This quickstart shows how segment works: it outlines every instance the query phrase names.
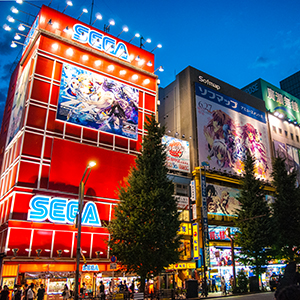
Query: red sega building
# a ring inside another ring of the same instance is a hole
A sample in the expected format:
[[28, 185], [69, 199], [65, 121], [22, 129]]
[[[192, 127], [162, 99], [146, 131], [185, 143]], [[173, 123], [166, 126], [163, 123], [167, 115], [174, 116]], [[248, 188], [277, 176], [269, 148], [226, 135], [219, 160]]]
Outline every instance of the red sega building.
[[157, 99], [157, 77], [154, 73], [154, 55], [151, 53], [43, 5], [24, 42], [23, 54], [18, 66], [12, 76], [1, 130], [0, 143], [1, 158], [0, 239], [0, 252], [4, 254], [1, 271], [2, 283], [11, 286], [15, 283], [22, 283], [34, 281], [48, 285], [48, 294], [60, 292], [61, 284], [74, 280], [77, 234], [74, 222], [78, 205], [78, 190], [80, 181], [89, 161], [96, 161], [86, 184], [82, 222], [81, 247], [87, 263], [81, 270], [89, 290], [95, 287], [93, 275], [85, 276], [85, 271], [94, 271], [104, 274], [110, 274], [109, 253], [106, 242], [110, 235], [103, 225], [109, 223], [113, 215], [113, 208], [118, 202], [116, 191], [120, 182], [128, 173], [141, 146], [146, 116], [156, 113]]

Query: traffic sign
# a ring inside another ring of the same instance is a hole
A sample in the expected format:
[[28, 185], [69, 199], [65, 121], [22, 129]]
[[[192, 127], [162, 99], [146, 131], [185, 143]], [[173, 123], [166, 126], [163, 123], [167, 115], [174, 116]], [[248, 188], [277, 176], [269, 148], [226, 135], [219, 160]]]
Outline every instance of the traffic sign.
[[117, 268], [117, 263], [110, 263], [110, 269], [112, 270], [116, 270]]
[[115, 256], [111, 256], [110, 260], [112, 263], [116, 263], [117, 261], [117, 257]]

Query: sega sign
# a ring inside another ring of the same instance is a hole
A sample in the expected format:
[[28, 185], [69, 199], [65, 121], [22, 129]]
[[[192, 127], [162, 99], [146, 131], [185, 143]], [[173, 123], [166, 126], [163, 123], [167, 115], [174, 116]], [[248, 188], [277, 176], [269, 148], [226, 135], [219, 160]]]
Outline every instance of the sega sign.
[[82, 266], [82, 271], [99, 271], [99, 266], [97, 265], [86, 265], [86, 264]]
[[87, 43], [93, 48], [107, 53], [122, 59], [129, 61], [129, 56], [128, 51], [126, 45], [122, 42], [117, 43], [115, 39], [111, 37], [105, 35], [94, 30], [92, 30], [85, 26], [81, 24], [75, 24], [73, 27], [72, 39], [83, 44]]
[[[53, 198], [45, 196], [35, 196], [30, 200], [29, 205], [30, 208], [28, 212], [27, 221], [33, 221], [42, 222], [48, 220], [53, 223], [70, 224], [74, 224], [75, 219], [78, 212], [78, 200], [70, 200], [63, 198]], [[101, 226], [101, 221], [99, 217], [97, 206], [94, 202], [89, 201], [85, 205], [83, 209], [82, 216], [82, 225], [91, 226]]]

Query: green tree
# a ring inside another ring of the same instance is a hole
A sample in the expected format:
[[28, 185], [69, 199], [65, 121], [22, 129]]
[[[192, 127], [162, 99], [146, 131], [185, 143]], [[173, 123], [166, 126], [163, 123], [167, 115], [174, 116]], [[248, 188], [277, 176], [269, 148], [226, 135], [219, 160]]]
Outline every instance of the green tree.
[[248, 151], [244, 164], [244, 173], [241, 182], [242, 187], [238, 199], [241, 203], [241, 207], [238, 211], [238, 217], [235, 224], [239, 227], [239, 231], [236, 236], [236, 243], [241, 247], [241, 251], [239, 259], [241, 261], [246, 265], [254, 267], [254, 273], [258, 276], [263, 273], [270, 257], [269, 256], [269, 248], [271, 241], [271, 222], [269, 205], [267, 203], [263, 186], [260, 180], [255, 177], [255, 161]]
[[274, 246], [279, 257], [280, 258], [287, 259], [288, 261], [299, 260], [300, 240], [300, 198], [299, 187], [296, 187], [296, 172], [294, 171], [289, 173], [285, 166], [285, 159], [278, 157], [273, 160], [273, 169], [272, 173], [273, 181], [273, 185], [275, 189], [275, 194], [274, 201], [272, 205], [273, 211], [273, 226], [275, 235], [274, 242]]
[[108, 226], [111, 237], [109, 244], [112, 254], [116, 255], [121, 263], [129, 272], [133, 272], [140, 276], [141, 280], [141, 291], [144, 291], [145, 283], [145, 279], [159, 274], [166, 267], [170, 264], [178, 262], [179, 258], [179, 237], [176, 235], [180, 225], [179, 216], [177, 209], [177, 202], [173, 196], [174, 192], [174, 187], [172, 181], [167, 178], [168, 170], [166, 166], [166, 156], [165, 147], [162, 143], [162, 138], [165, 133], [165, 127], [160, 127], [153, 115], [145, 124], [145, 128], [148, 132], [143, 141], [141, 154], [136, 158], [136, 164], [132, 169], [124, 185], [119, 188], [119, 197], [120, 201], [115, 210], [114, 218]]

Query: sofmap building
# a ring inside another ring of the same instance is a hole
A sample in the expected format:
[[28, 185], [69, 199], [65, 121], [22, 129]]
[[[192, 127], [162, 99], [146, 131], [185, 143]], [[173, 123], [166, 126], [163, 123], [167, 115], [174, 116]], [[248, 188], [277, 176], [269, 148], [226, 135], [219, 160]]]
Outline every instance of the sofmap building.
[[95, 282], [101, 280], [95, 275], [111, 276], [113, 271], [110, 267], [109, 254], [106, 242], [110, 237], [104, 225], [112, 219], [113, 206], [118, 202], [116, 191], [120, 181], [127, 176], [141, 145], [146, 117], [156, 113], [157, 101], [157, 77], [154, 73], [154, 54], [90, 26], [48, 7], [42, 6], [24, 41], [22, 57], [11, 79], [0, 137], [1, 158], [0, 231], [0, 252], [4, 254], [1, 265], [2, 284], [27, 283], [32, 281], [46, 284], [49, 296], [60, 292], [64, 283], [71, 285], [74, 279], [77, 233], [74, 222], [78, 206], [78, 194], [79, 184], [89, 162], [96, 162], [86, 183], [82, 221], [81, 252], [87, 264], [79, 266], [89, 291], [95, 289]]
[[[257, 177], [266, 183], [270, 179], [271, 167], [271, 147], [267, 114], [265, 103], [262, 99], [253, 96], [201, 71], [189, 66], [179, 73], [174, 81], [164, 88], [159, 88], [159, 120], [162, 124], [167, 126], [168, 135], [187, 141], [190, 148], [190, 171], [186, 176], [191, 180], [192, 233], [193, 237], [191, 251], [191, 258], [197, 262], [197, 270], [203, 277], [205, 268], [207, 277], [215, 277], [218, 281], [222, 275], [228, 281], [233, 272], [232, 251], [230, 241], [231, 235], [228, 234], [228, 227], [232, 235], [238, 229], [233, 226], [235, 211], [240, 205], [237, 199], [239, 188], [239, 176], [243, 169], [243, 161], [247, 148], [256, 158]], [[243, 267], [236, 262], [236, 272]], [[265, 189], [272, 190], [267, 184]]]

